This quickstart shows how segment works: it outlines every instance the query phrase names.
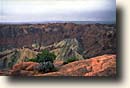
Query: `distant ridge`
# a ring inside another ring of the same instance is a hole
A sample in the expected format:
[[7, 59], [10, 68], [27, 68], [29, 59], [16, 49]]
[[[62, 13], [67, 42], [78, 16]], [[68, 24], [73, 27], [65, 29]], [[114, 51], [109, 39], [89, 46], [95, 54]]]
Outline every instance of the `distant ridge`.
[[114, 21], [45, 21], [41, 22], [0, 22], [0, 24], [41, 24], [54, 23], [69, 23], [82, 24], [116, 24], [116, 22]]

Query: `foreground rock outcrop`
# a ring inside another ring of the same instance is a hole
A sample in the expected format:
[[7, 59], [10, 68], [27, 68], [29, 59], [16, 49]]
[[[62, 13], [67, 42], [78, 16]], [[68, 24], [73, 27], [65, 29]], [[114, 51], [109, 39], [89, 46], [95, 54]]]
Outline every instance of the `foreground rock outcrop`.
[[102, 55], [104, 56], [100, 56], [92, 58], [85, 60], [76, 61], [65, 65], [61, 67], [59, 71], [57, 72], [48, 73], [44, 74], [38, 74], [34, 76], [115, 76], [116, 74], [116, 55]]
[[20, 76], [18, 75], [23, 76], [31, 76], [35, 74], [36, 74], [37, 70], [36, 72], [36, 67], [39, 66], [39, 63], [33, 62], [22, 62], [17, 64], [16, 63], [13, 67], [11, 71], [10, 69], [9, 75], [16, 76]]
[[99, 56], [85, 60], [81, 60], [73, 62], [72, 62], [68, 64], [61, 66], [58, 71], [54, 72], [47, 73], [43, 73], [45, 74], [37, 72], [34, 68], [38, 65], [38, 63], [32, 62], [28, 62], [20, 63], [14, 66], [12, 70], [11, 69], [11, 74], [8, 75], [13, 75], [11, 76], [18, 74], [16, 75], [27, 76], [116, 76], [116, 55], [101, 55], [103, 56]]

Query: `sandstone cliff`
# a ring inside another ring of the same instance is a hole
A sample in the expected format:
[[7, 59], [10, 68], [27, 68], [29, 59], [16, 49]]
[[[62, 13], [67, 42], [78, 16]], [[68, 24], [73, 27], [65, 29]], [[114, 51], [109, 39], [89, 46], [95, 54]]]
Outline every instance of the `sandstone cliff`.
[[107, 53], [111, 54], [115, 54], [116, 52], [116, 30], [115, 25], [95, 24], [83, 24], [85, 25], [70, 23], [49, 23], [47, 24], [24, 24], [18, 25], [14, 24], [10, 25], [6, 24], [7, 25], [1, 24], [0, 27], [0, 50], [3, 51], [7, 49], [20, 48], [24, 47], [29, 48], [33, 48], [34, 44], [37, 47], [43, 46], [47, 46], [61, 41], [65, 39], [70, 39], [75, 38], [81, 43], [84, 50], [85, 50], [84, 53], [85, 58], [88, 58], [93, 57], [98, 55], [102, 55]]

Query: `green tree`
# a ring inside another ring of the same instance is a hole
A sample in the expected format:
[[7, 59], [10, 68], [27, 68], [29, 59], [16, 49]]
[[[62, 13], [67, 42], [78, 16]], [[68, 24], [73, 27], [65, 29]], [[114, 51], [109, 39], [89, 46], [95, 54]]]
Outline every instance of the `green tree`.
[[54, 59], [55, 61], [56, 55], [53, 53], [51, 53], [47, 50], [43, 50], [42, 53], [40, 53], [37, 55], [36, 62], [40, 62], [38, 63], [43, 62], [51, 61], [53, 64]]
[[47, 50], [43, 50], [42, 52], [38, 54], [36, 58], [29, 59], [29, 58], [25, 61], [38, 62], [39, 63], [44, 62], [48, 62], [49, 61], [53, 63], [54, 59], [55, 61], [56, 55], [53, 53], [51, 53]]
[[51, 53], [47, 50], [43, 50], [42, 52], [38, 54], [36, 58], [34, 58], [26, 60], [26, 61], [37, 62], [40, 64], [40, 65], [35, 68], [40, 72], [46, 73], [47, 72], [55, 71], [56, 69], [53, 63], [54, 59], [55, 61], [56, 55], [53, 53]]

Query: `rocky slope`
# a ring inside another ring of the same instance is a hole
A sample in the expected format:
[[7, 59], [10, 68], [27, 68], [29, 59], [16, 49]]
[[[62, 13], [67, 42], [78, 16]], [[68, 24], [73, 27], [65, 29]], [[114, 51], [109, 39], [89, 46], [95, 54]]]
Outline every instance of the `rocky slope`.
[[75, 38], [81, 43], [84, 50], [84, 54], [85, 58], [88, 58], [93, 57], [98, 55], [102, 55], [107, 53], [111, 54], [115, 54], [116, 52], [116, 30], [115, 25], [95, 24], [84, 24], [64, 23], [49, 23], [47, 24], [20, 24], [22, 25], [16, 24], [9, 24], [11, 25], [5, 24], [6, 25], [2, 24], [0, 26], [0, 50], [3, 51], [7, 49], [20, 48], [25, 47], [29, 48], [38, 47], [42, 45], [45, 46], [56, 43], [68, 38]]
[[45, 47], [41, 47], [41, 50], [44, 50], [45, 49], [50, 51], [54, 53], [55, 53], [56, 57], [57, 55], [56, 60], [58, 60], [66, 61], [67, 58], [72, 57], [74, 56], [80, 60], [84, 59], [81, 52], [83, 52], [81, 45], [76, 38], [72, 39], [64, 39], [64, 40], [57, 43], [55, 43], [51, 45]]
[[22, 48], [24, 49], [17, 49], [7, 50], [3, 52], [0, 52], [0, 69], [9, 69], [14, 65], [17, 63], [24, 61], [26, 60], [24, 59], [31, 58], [37, 57], [36, 56], [38, 52], [36, 52], [26, 48]]
[[[116, 76], [116, 55], [101, 55], [103, 56], [99, 56], [85, 60], [76, 61], [62, 66], [60, 68], [57, 72], [53, 72], [42, 74], [38, 73], [34, 71], [33, 67], [37, 65], [37, 63], [32, 63], [28, 62], [28, 64], [27, 62], [23, 63], [22, 64], [26, 64], [27, 65], [23, 65], [19, 64], [15, 65], [13, 69], [11, 71], [9, 75], [14, 75], [18, 74], [24, 76]], [[22, 70], [19, 70], [20, 69]]]
[[116, 55], [102, 55], [104, 56], [99, 56], [85, 60], [76, 61], [63, 66], [62, 66], [58, 72], [55, 72], [43, 74], [34, 75], [37, 76], [116, 76]]
[[[41, 47], [41, 51], [44, 50], [49, 50], [51, 52], [55, 53], [56, 57], [56, 60], [61, 61], [65, 61], [69, 58], [74, 56], [79, 60], [80, 60], [84, 59], [82, 55], [81, 53], [80, 55], [82, 47], [81, 48], [79, 42], [75, 39], [66, 39], [57, 43], [55, 43], [51, 45], [49, 45], [45, 47]], [[19, 49], [7, 50], [3, 52], [0, 53], [0, 64], [1, 70], [3, 67], [3, 69], [7, 68], [11, 68], [14, 64], [25, 61], [32, 58], [35, 58], [38, 53], [41, 53], [27, 48], [22, 48], [24, 49]]]

